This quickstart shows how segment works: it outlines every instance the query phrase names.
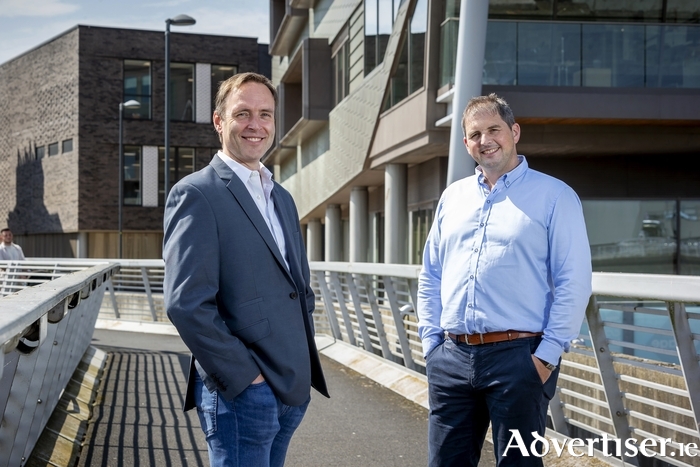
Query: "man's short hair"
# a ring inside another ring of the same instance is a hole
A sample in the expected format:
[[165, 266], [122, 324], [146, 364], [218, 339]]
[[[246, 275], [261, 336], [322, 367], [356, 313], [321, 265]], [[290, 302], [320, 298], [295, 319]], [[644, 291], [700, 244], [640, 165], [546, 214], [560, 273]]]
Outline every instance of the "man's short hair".
[[509, 105], [505, 100], [494, 93], [492, 93], [487, 96], [480, 96], [470, 99], [464, 111], [462, 119], [462, 128], [466, 137], [466, 122], [467, 118], [471, 117], [478, 113], [485, 112], [493, 115], [497, 113], [510, 129], [515, 123], [514, 115]]
[[271, 81], [263, 75], [251, 72], [246, 72], [244, 73], [239, 73], [229, 78], [221, 83], [215, 98], [214, 104], [215, 108], [214, 112], [218, 114], [220, 117], [224, 117], [226, 101], [229, 94], [234, 90], [238, 89], [248, 82], [256, 82], [265, 85], [270, 91], [273, 97], [276, 109], [278, 102], [277, 90]]
[[3, 232], [10, 231], [11, 233], [11, 229], [6, 227], [7, 228], [4, 228], [0, 230], [0, 234], [5, 233]]

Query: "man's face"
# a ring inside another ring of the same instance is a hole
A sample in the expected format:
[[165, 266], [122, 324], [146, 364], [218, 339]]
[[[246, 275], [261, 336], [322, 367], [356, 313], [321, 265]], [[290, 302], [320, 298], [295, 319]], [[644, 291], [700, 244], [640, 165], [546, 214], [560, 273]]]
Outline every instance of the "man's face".
[[465, 136], [464, 141], [471, 156], [482, 168], [491, 183], [496, 183], [491, 178], [497, 178], [515, 168], [518, 164], [516, 145], [520, 135], [520, 128], [516, 122], [511, 129], [498, 113], [493, 113], [482, 111], [468, 117], [465, 122]]
[[13, 235], [11, 231], [9, 230], [5, 230], [7, 231], [3, 231], [0, 235], [0, 240], [1, 238], [2, 242], [8, 244], [12, 243], [13, 239]]
[[258, 170], [260, 160], [271, 146], [274, 140], [275, 128], [274, 114], [275, 104], [271, 91], [263, 84], [256, 82], [246, 82], [240, 87], [231, 91], [225, 102], [224, 116], [214, 113], [213, 119], [214, 125], [221, 138], [223, 152], [231, 158], [252, 170]]

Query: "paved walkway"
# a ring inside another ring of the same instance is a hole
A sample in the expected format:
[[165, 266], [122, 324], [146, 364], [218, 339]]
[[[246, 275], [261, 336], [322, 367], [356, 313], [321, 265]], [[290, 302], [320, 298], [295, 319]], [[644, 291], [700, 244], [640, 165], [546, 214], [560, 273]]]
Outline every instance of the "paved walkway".
[[[208, 466], [208, 458], [204, 439], [195, 412], [183, 413], [181, 409], [185, 386], [184, 372], [188, 363], [187, 350], [177, 336], [96, 330], [92, 345], [106, 351], [110, 356], [78, 465], [84, 467]], [[287, 467], [313, 467], [317, 466], [422, 467], [426, 465], [427, 410], [364, 376], [322, 355], [322, 360], [332, 398], [327, 399], [315, 393], [307, 415], [293, 438], [287, 458]], [[487, 465], [493, 465], [491, 454], [485, 454]]]

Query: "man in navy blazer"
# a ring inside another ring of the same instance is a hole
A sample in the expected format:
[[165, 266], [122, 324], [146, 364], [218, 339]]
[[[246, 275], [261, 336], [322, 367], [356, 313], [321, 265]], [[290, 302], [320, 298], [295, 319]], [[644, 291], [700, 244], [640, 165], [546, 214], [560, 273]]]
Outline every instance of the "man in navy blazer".
[[213, 122], [223, 147], [205, 168], [184, 178], [173, 187], [167, 198], [164, 217], [165, 303], [168, 316], [192, 353], [184, 410], [196, 407], [208, 445], [211, 466], [271, 467], [283, 465], [288, 445], [308, 406], [311, 386], [329, 397], [315, 344], [313, 323], [314, 295], [310, 286], [310, 275], [296, 208], [291, 195], [273, 180], [270, 173], [260, 161], [273, 142], [275, 130], [276, 89], [268, 79], [255, 73], [241, 73], [221, 83], [216, 99]]

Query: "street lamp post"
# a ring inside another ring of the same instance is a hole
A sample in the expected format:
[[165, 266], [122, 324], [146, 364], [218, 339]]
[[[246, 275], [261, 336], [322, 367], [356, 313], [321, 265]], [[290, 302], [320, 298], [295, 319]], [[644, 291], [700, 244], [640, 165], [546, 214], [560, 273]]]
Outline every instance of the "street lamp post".
[[119, 186], [118, 205], [118, 258], [121, 259], [123, 253], [122, 230], [122, 213], [124, 193], [123, 194], [124, 172], [123, 136], [123, 108], [131, 109], [140, 107], [140, 103], [135, 100], [130, 100], [119, 104], [119, 173], [118, 182]]
[[166, 25], [165, 34], [165, 100], [164, 111], [165, 115], [164, 122], [164, 200], [166, 199], [169, 191], [169, 151], [170, 147], [169, 140], [169, 132], [170, 110], [169, 106], [170, 78], [170, 25], [181, 26], [187, 26], [196, 24], [195, 19], [187, 15], [182, 14], [165, 20]]

